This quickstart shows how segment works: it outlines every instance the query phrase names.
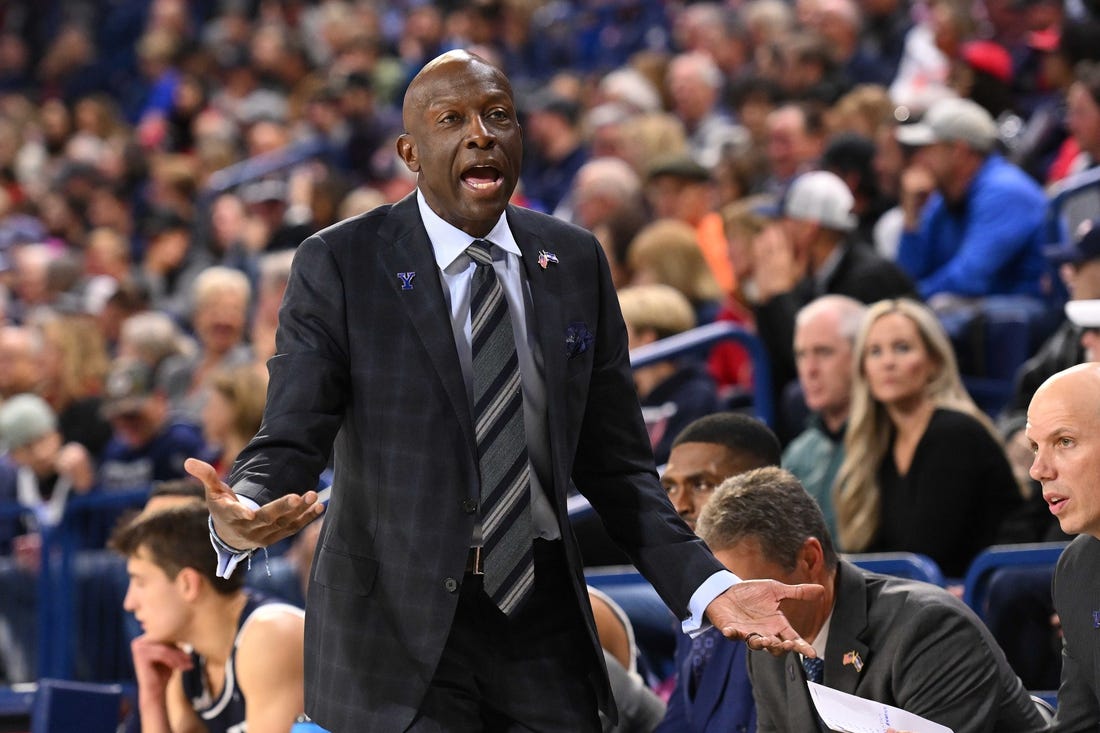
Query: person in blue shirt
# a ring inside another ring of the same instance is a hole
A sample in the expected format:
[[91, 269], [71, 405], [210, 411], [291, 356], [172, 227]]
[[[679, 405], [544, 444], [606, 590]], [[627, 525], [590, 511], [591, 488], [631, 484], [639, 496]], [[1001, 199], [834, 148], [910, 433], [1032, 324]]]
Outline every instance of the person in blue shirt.
[[154, 370], [143, 362], [122, 360], [115, 364], [106, 381], [103, 413], [112, 426], [112, 436], [106, 447], [99, 467], [98, 482], [99, 490], [116, 491], [148, 488], [152, 482], [186, 477], [182, 462], [190, 455], [205, 453], [205, 445], [198, 425], [178, 420], [171, 415], [166, 395], [156, 386]]
[[952, 98], [933, 103], [921, 122], [898, 127], [896, 137], [903, 145], [920, 148], [911, 167], [903, 173], [901, 203], [905, 221], [896, 263], [917, 282], [919, 295], [937, 310], [939, 302], [995, 296], [1021, 296], [1042, 304], [1053, 282], [1042, 252], [1047, 199], [1039, 186], [1024, 171], [997, 154], [998, 129], [989, 113], [971, 100]]

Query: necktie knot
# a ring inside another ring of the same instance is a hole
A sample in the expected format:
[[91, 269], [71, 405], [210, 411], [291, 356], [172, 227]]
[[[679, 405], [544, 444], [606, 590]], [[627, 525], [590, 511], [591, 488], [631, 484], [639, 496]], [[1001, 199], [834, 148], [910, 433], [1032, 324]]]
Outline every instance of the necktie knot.
[[472, 260], [478, 265], [492, 265], [492, 260], [491, 243], [485, 240], [477, 239], [470, 244], [465, 251]]
[[823, 681], [824, 661], [820, 658], [803, 657], [802, 664], [808, 680], [819, 684]]

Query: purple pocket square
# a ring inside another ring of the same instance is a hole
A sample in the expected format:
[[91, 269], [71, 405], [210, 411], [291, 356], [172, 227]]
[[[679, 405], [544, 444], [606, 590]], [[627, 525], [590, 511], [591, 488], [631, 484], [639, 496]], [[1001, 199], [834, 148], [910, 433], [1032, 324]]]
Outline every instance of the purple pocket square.
[[571, 359], [586, 352], [592, 345], [594, 341], [594, 336], [583, 322], [575, 322], [568, 325], [565, 340], [566, 354], [567, 358]]

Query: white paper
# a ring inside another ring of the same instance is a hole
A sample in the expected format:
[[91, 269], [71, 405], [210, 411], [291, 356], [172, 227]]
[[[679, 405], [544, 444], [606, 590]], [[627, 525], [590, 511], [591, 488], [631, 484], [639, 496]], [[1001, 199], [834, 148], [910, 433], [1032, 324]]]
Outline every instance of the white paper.
[[819, 716], [831, 730], [843, 733], [883, 733], [889, 728], [916, 733], [954, 733], [950, 728], [892, 706], [856, 696], [812, 682], [807, 682], [810, 694]]

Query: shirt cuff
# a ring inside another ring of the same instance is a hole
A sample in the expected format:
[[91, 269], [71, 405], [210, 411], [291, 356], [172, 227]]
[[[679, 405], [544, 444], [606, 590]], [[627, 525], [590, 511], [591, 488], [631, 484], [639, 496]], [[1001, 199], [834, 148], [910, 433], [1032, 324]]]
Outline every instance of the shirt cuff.
[[689, 602], [688, 608], [690, 616], [682, 622], [682, 631], [693, 638], [711, 627], [711, 623], [705, 618], [705, 610], [713, 600], [734, 585], [741, 582], [740, 578], [729, 571], [721, 570], [710, 576], [694, 593]]
[[[217, 534], [211, 517], [208, 522], [211, 543], [217, 554], [217, 566], [216, 575], [220, 578], [229, 578], [241, 562], [251, 557], [254, 549], [240, 550], [224, 542]], [[251, 498], [238, 494], [237, 499], [247, 507], [253, 510], [259, 509], [259, 505]]]

